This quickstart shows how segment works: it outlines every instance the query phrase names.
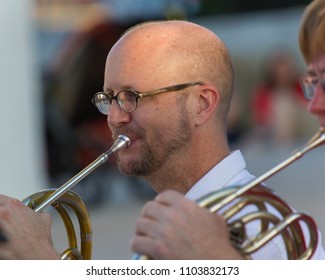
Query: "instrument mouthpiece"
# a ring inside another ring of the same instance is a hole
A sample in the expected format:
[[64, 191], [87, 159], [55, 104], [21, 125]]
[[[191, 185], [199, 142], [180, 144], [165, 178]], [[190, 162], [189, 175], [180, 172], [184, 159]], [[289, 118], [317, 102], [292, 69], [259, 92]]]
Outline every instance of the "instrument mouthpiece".
[[131, 143], [130, 139], [127, 136], [123, 135], [119, 135], [117, 139], [110, 149], [109, 152], [111, 153], [115, 153], [120, 150], [124, 148], [127, 148]]

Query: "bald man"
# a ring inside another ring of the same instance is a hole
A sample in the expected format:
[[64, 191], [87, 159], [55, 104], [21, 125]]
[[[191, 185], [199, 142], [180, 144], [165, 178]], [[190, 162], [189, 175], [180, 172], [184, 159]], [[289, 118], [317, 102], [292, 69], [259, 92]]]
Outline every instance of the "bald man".
[[[120, 171], [129, 176], [138, 176], [146, 179], [158, 194], [154, 201], [148, 202], [144, 207], [137, 222], [134, 236], [131, 246], [134, 252], [147, 255], [154, 259], [239, 259], [243, 257], [231, 245], [225, 220], [221, 217], [197, 206], [195, 200], [213, 191], [219, 190], [231, 185], [242, 185], [255, 178], [247, 172], [245, 163], [240, 151], [230, 151], [227, 142], [226, 120], [234, 88], [234, 71], [228, 50], [222, 41], [212, 32], [198, 25], [184, 21], [160, 21], [141, 24], [127, 31], [113, 47], [108, 55], [106, 63], [103, 92], [96, 93], [92, 100], [102, 114], [107, 116], [108, 125], [115, 139], [120, 134], [127, 135], [131, 141], [131, 146], [117, 153], [117, 163]], [[280, 238], [276, 238], [252, 255], [252, 259], [287, 259], [286, 251]], [[49, 258], [56, 255], [48, 242], [50, 233], [44, 230], [44, 248], [49, 251]], [[0, 213], [0, 224], [9, 238], [8, 247], [15, 252], [14, 244], [10, 244], [10, 236], [6, 231], [6, 227], [10, 227], [10, 222], [2, 223]], [[259, 224], [253, 223], [248, 228], [247, 236], [254, 236], [259, 230]], [[323, 258], [324, 251], [319, 245], [313, 258]], [[0, 205], [4, 204], [1, 200], [12, 201], [8, 198], [0, 197]], [[30, 258], [30, 255], [21, 255], [21, 258]], [[37, 247], [32, 253], [38, 256]], [[0, 255], [5, 256], [0, 245]], [[15, 214], [15, 207], [11, 207], [11, 211]]]

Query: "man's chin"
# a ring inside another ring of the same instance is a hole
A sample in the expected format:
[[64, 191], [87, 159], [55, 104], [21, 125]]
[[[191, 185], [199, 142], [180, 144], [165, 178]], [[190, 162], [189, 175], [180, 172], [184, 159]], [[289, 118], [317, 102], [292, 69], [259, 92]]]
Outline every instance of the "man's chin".
[[135, 173], [132, 167], [132, 162], [131, 160], [121, 159], [119, 156], [117, 159], [117, 166], [121, 174], [128, 176], [136, 176], [138, 175], [133, 173]]

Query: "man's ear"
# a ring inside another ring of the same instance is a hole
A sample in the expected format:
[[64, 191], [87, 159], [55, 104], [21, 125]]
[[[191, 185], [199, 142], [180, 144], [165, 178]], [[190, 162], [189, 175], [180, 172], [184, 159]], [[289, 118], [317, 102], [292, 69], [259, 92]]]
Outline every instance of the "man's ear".
[[208, 85], [205, 85], [201, 86], [201, 91], [198, 93], [197, 98], [196, 108], [195, 115], [196, 125], [201, 125], [201, 124], [206, 122], [215, 112], [217, 106], [220, 101], [220, 97], [219, 93], [215, 87]]

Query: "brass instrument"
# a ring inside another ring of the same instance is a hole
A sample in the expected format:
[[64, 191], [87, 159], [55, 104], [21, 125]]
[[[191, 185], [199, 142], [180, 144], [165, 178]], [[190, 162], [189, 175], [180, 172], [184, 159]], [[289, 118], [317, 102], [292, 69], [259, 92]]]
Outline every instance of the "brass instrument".
[[[269, 189], [261, 184], [263, 182], [301, 157], [306, 153], [324, 143], [325, 137], [325, 129], [321, 127], [317, 133], [312, 138], [303, 148], [297, 151], [287, 159], [251, 182], [243, 186], [231, 186], [207, 195], [197, 201], [199, 206], [205, 207], [214, 213], [217, 212], [223, 216], [227, 222], [229, 230], [230, 239], [235, 248], [241, 253], [243, 257], [249, 259], [251, 254], [255, 252], [276, 236], [281, 235], [283, 239], [287, 254], [288, 259], [310, 259], [313, 255], [316, 249], [318, 241], [318, 236], [317, 227], [313, 219], [309, 216], [303, 213], [293, 212], [289, 205], [277, 196]], [[255, 238], [248, 238], [246, 230], [247, 223], [259, 221], [259, 231]], [[302, 229], [304, 223], [309, 231], [309, 241], [307, 247], [306, 242]], [[258, 210], [248, 211], [242, 216], [234, 216], [247, 207], [252, 207]], [[266, 210], [268, 205], [278, 210], [278, 215], [273, 214]], [[135, 254], [132, 259], [149, 259], [150, 256]]]
[[[101, 155], [95, 160], [63, 185], [57, 189], [47, 189], [33, 194], [24, 199], [23, 203], [37, 212], [40, 212], [50, 205], [57, 211], [63, 220], [67, 233], [69, 248], [60, 254], [61, 259], [91, 259], [92, 241], [92, 231], [91, 224], [87, 209], [85, 205], [79, 196], [69, 190], [98, 167], [107, 161], [110, 155], [120, 150], [129, 146], [130, 142], [129, 138], [123, 135], [119, 135], [116, 141], [109, 150]], [[72, 209], [78, 219], [80, 230], [80, 244], [81, 249], [79, 252], [74, 226], [67, 209]]]

